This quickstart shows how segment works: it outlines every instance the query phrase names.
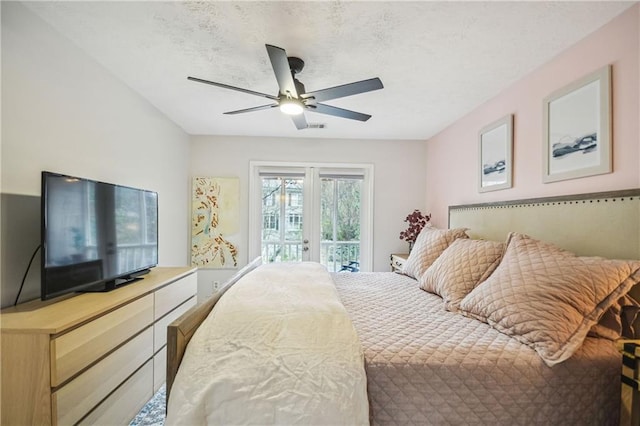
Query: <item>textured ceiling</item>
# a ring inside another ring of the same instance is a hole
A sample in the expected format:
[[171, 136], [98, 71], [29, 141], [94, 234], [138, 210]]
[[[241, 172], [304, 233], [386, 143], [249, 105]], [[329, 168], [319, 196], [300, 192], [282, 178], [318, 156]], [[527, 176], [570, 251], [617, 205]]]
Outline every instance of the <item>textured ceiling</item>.
[[[180, 2], [33, 2], [26, 5], [190, 134], [211, 135], [254, 135], [259, 136], [396, 139], [427, 139], [607, 22], [633, 4], [628, 2]], [[299, 78], [310, 91], [379, 76], [385, 86], [382, 90], [326, 102], [331, 105], [373, 115], [367, 123], [307, 112], [308, 122], [326, 124], [326, 128], [297, 130], [289, 118], [276, 109], [229, 116], [221, 113], [269, 103], [258, 97], [188, 81], [189, 75], [275, 95], [279, 90], [264, 45], [268, 43], [284, 48], [289, 56], [298, 56], [307, 63]]]

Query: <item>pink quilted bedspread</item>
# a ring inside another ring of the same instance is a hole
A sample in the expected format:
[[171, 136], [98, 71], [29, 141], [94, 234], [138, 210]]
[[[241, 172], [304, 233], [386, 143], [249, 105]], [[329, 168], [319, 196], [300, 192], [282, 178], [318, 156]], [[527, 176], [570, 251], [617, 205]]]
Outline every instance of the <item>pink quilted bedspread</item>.
[[621, 357], [612, 341], [588, 338], [570, 360], [549, 368], [534, 350], [476, 320], [445, 311], [441, 297], [419, 290], [416, 280], [394, 273], [339, 273], [333, 275], [340, 296], [353, 322], [364, 349], [371, 424], [436, 425], [449, 424], [462, 425], [618, 425], [620, 397]]

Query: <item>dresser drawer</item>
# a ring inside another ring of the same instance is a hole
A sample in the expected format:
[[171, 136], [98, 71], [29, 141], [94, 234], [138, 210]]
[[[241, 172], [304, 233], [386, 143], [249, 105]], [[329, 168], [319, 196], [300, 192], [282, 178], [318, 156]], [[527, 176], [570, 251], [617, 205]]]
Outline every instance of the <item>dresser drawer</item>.
[[146, 330], [63, 386], [52, 395], [52, 402], [54, 417], [60, 425], [74, 424], [83, 417], [129, 376], [148, 360], [152, 358], [153, 332], [153, 327], [148, 327]]
[[197, 278], [196, 274], [191, 274], [172, 283], [154, 293], [155, 299], [155, 303], [154, 320], [157, 320], [193, 296], [197, 293]]
[[153, 361], [149, 360], [132, 376], [79, 423], [79, 425], [127, 425], [136, 415], [146, 402], [152, 398], [153, 394], [152, 386], [153, 382]]
[[154, 324], [154, 353], [166, 345], [167, 339], [167, 326], [193, 306], [196, 306], [196, 296], [193, 296], [185, 302], [163, 317]]
[[153, 295], [148, 295], [88, 323], [70, 332], [53, 339], [51, 343], [51, 386], [56, 387], [110, 351], [121, 343], [145, 328], [153, 322]]

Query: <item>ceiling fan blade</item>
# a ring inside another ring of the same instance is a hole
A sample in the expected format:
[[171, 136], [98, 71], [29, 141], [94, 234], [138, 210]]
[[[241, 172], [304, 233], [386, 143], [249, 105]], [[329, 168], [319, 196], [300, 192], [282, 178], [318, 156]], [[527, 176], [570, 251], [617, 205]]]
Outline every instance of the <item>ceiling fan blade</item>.
[[362, 121], [366, 121], [372, 116], [366, 114], [360, 113], [323, 104], [318, 103], [314, 105], [308, 105], [307, 108], [311, 111], [324, 114], [350, 119]]
[[319, 90], [317, 91], [305, 93], [302, 97], [306, 99], [313, 97], [317, 103], [324, 101], [353, 95], [370, 91], [382, 89], [384, 87], [379, 77], [370, 79], [333, 87]]
[[188, 80], [211, 85], [227, 89], [229, 89], [249, 94], [267, 98], [273, 100], [278, 100], [278, 97], [258, 92], [246, 89], [236, 87], [221, 83], [214, 82], [194, 77], [188, 76]]
[[286, 51], [281, 48], [267, 44], [266, 46], [273, 69], [279, 86], [280, 94], [285, 95], [289, 93], [293, 98], [297, 98], [298, 96], [293, 77], [290, 69]]
[[230, 115], [256, 111], [268, 109], [280, 106], [277, 104], [267, 104], [269, 105], [264, 105], [250, 108], [232, 111], [226, 112], [223, 114]]
[[298, 115], [293, 115], [291, 116], [294, 123], [295, 124], [297, 129], [300, 130], [308, 128], [308, 125], [305, 117], [304, 114], [296, 114]]

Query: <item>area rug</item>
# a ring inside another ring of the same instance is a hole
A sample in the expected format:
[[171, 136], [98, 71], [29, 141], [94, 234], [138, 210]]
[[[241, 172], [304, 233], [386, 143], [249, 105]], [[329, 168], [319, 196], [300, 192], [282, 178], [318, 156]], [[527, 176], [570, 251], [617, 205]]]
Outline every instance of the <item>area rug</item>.
[[165, 403], [166, 395], [165, 386], [163, 385], [153, 397], [145, 405], [131, 422], [129, 426], [163, 426], [165, 418]]

